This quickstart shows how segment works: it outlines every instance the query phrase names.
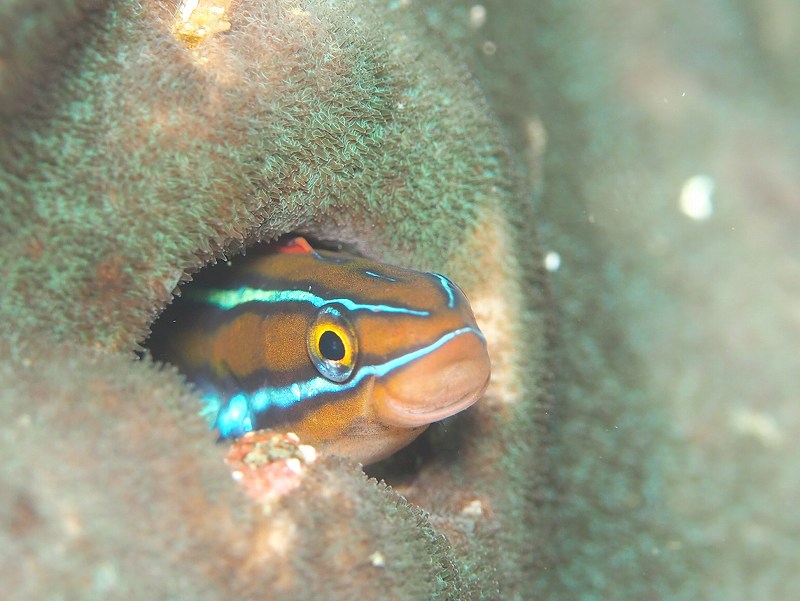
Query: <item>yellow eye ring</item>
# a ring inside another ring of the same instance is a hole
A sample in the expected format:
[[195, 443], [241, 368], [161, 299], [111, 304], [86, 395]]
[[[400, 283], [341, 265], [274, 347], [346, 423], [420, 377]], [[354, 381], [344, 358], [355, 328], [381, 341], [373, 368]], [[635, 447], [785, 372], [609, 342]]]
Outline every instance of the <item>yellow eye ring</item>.
[[322, 307], [308, 330], [307, 343], [307, 350], [312, 363], [322, 376], [334, 382], [344, 382], [350, 377], [354, 369], [358, 352], [357, 338], [353, 327], [340, 310], [330, 306]]

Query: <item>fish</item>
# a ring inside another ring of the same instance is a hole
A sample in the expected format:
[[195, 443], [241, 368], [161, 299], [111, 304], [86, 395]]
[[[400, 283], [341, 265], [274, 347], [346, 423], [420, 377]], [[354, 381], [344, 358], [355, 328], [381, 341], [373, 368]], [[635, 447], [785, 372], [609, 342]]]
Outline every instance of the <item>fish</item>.
[[430, 425], [466, 409], [482, 396], [490, 380], [490, 361], [486, 343], [463, 291], [445, 276], [393, 266], [345, 252], [313, 248], [305, 238], [297, 236], [281, 242], [272, 252], [254, 257], [237, 257], [230, 266], [220, 266], [212, 280], [185, 285], [180, 301], [171, 305], [154, 328], [149, 347], [154, 358], [176, 366], [200, 391], [204, 413], [223, 440], [234, 439], [256, 430], [292, 432], [319, 452], [345, 456], [366, 465], [386, 457], [410, 443]]

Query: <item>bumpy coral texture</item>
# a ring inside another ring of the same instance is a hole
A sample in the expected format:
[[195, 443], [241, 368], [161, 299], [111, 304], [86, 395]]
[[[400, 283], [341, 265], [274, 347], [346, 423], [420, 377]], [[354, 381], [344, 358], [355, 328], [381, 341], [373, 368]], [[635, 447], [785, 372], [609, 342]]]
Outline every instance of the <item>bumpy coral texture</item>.
[[[450, 0], [366, 2], [236, 2], [229, 29], [191, 51], [171, 34], [176, 2], [88, 0], [0, 0], [0, 527], [0, 580], [4, 599], [349, 599], [799, 599], [797, 561], [800, 425], [797, 299], [800, 295], [798, 70], [797, 1], [664, 0], [587, 3], [580, 0]], [[384, 475], [411, 503], [339, 460], [319, 460], [299, 487], [265, 515], [231, 481], [219, 449], [195, 412], [196, 400], [173, 372], [130, 360], [130, 350], [184, 273], [247, 242], [293, 229], [351, 245], [374, 257], [445, 272], [464, 284], [490, 341], [494, 379], [485, 399], [370, 474]], [[559, 332], [549, 350], [542, 345], [542, 289], [530, 212], [532, 197], [543, 247], [561, 258], [550, 280]], [[677, 205], [682, 183], [698, 173], [716, 182], [708, 221], [690, 220]], [[526, 177], [514, 178], [472, 77], [478, 80]], [[515, 193], [519, 181], [531, 188], [527, 200]], [[471, 76], [450, 53], [463, 52]], [[549, 379], [554, 404], [541, 403]]]
[[[158, 304], [165, 302], [182, 270], [198, 267], [224, 249], [235, 250], [244, 239], [268, 238], [316, 221], [369, 224], [395, 253], [424, 248], [414, 261], [438, 265], [457, 240], [446, 232], [463, 231], [474, 223], [476, 210], [499, 182], [498, 148], [464, 68], [422, 51], [405, 32], [387, 32], [368, 15], [354, 20], [343, 7], [289, 2], [239, 2], [232, 16], [237, 27], [208, 41], [195, 56], [172, 35], [172, 11], [159, 3], [114, 3], [97, 25], [68, 23], [62, 37], [85, 25], [88, 30], [25, 108], [4, 118], [2, 235], [4, 247], [17, 250], [17, 261], [3, 267], [7, 293], [0, 309], [25, 331], [34, 329], [111, 348], [128, 347], [142, 335]], [[349, 234], [329, 226], [331, 237]]]
[[[533, 581], [513, 576], [544, 558], [533, 500], [540, 498], [541, 423], [535, 419], [545, 327], [537, 308], [545, 296], [538, 287], [523, 301], [520, 285], [538, 276], [503, 250], [533, 239], [497, 130], [469, 73], [400, 5], [374, 13], [371, 6], [346, 2], [241, 0], [231, 6], [231, 28], [192, 49], [171, 33], [177, 5], [169, 2], [52, 3], [31, 16], [13, 2], [2, 3], [3, 37], [15, 49], [0, 75], [13, 83], [0, 114], [0, 275], [2, 390], [3, 452], [0, 499], [2, 570], [7, 598], [44, 598], [53, 589], [72, 598], [293, 599], [474, 599], [529, 592]], [[483, 316], [505, 323], [493, 335], [498, 379], [481, 407], [434, 430], [410, 455], [424, 460], [397, 481], [415, 505], [347, 464], [330, 458], [313, 464], [303, 483], [266, 516], [234, 483], [222, 462], [224, 453], [196, 414], [197, 400], [172, 370], [133, 360], [131, 352], [185, 275], [252, 242], [291, 231], [307, 232], [398, 263], [446, 272], [464, 284]], [[527, 324], [525, 342], [513, 348], [508, 342], [509, 310]], [[58, 43], [56, 53], [36, 37], [43, 32]], [[523, 372], [513, 353], [519, 347], [528, 366]], [[519, 527], [531, 534], [512, 545]]]
[[[526, 162], [536, 198], [539, 230], [544, 248], [559, 255], [561, 265], [550, 277], [560, 328], [554, 355], [556, 423], [550, 451], [555, 471], [549, 545], [555, 559], [550, 569], [536, 574], [541, 599], [794, 599], [800, 597], [800, 579], [796, 574], [800, 513], [791, 510], [800, 494], [796, 460], [800, 451], [800, 406], [797, 299], [800, 295], [800, 244], [798, 237], [800, 182], [800, 116], [793, 100], [800, 94], [800, 72], [795, 68], [800, 42], [793, 26], [800, 17], [800, 5], [790, 0], [756, 0], [743, 4], [704, 0], [586, 3], [579, 0], [485, 1], [485, 24], [476, 28], [466, 5], [449, 0], [426, 10], [432, 28], [472, 51], [469, 64], [506, 126], [515, 155]], [[685, 182], [699, 174], [715, 182], [708, 220], [691, 219], [679, 204]]]

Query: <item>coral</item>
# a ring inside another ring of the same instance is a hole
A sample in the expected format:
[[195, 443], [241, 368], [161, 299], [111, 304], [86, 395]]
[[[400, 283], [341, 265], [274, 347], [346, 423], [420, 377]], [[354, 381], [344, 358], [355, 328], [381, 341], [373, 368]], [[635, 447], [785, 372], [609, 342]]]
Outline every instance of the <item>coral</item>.
[[[224, 15], [231, 24], [198, 41], [175, 33], [176, 3], [114, 2], [86, 21], [70, 20], [71, 10], [42, 14], [38, 28], [64, 40], [60, 69], [29, 101], [9, 108], [0, 118], [0, 234], [4, 371], [13, 384], [2, 392], [9, 431], [4, 454], [17, 458], [4, 467], [4, 546], [13, 573], [11, 597], [37, 598], [59, 589], [81, 599], [99, 594], [129, 598], [368, 598], [379, 589], [383, 598], [488, 598], [532, 588], [513, 574], [538, 561], [536, 521], [528, 501], [543, 484], [535, 469], [544, 444], [535, 406], [541, 401], [544, 292], [521, 289], [538, 270], [526, 274], [512, 249], [532, 239], [532, 227], [496, 124], [463, 65], [430, 37], [410, 10], [348, 3], [239, 0]], [[291, 230], [344, 244], [375, 258], [450, 274], [464, 285], [492, 352], [494, 376], [486, 397], [474, 411], [438, 427], [425, 441], [434, 451], [405, 491], [415, 506], [364, 476], [357, 467], [331, 459], [313, 462], [298, 486], [265, 516], [224, 469], [223, 452], [200, 426], [189, 387], [151, 363], [133, 361], [131, 354], [177, 285], [202, 265]], [[511, 543], [519, 526], [533, 534], [521, 547]], [[524, 344], [509, 343], [520, 327], [528, 328]]]
[[[797, 239], [800, 143], [798, 114], [791, 99], [798, 97], [798, 70], [788, 68], [800, 48], [800, 37], [787, 34], [798, 6], [789, 0], [760, 0], [743, 5], [712, 2], [607, 3], [590, 7], [579, 1], [483, 2], [485, 24], [471, 27], [466, 5], [449, 1], [426, 6], [426, 19], [437, 36], [459, 40], [474, 73], [501, 116], [514, 154], [530, 173], [543, 249], [560, 257], [550, 278], [559, 331], [553, 350], [555, 418], [550, 450], [554, 468], [550, 512], [552, 565], [537, 575], [540, 597], [558, 599], [795, 599], [800, 593], [800, 580], [796, 575], [800, 513], [788, 511], [800, 494], [797, 466], [800, 414], [798, 403], [797, 307], [800, 248]], [[693, 219], [679, 204], [682, 188], [700, 174], [715, 182], [707, 220]]]
[[[601, 7], [571, 0], [490, 0], [473, 6], [457, 1], [367, 3], [239, 0], [200, 43], [174, 36], [178, 2], [0, 0], [0, 318], [1, 401], [0, 568], [5, 598], [129, 598], [684, 599], [797, 599], [797, 511], [798, 404], [797, 233], [797, 36], [792, 36], [792, 1], [614, 3]], [[412, 448], [368, 472], [389, 479], [394, 489], [370, 480], [355, 466], [326, 457], [307, 465], [296, 489], [272, 500], [268, 517], [231, 476], [224, 455], [195, 413], [196, 399], [173, 372], [130, 357], [185, 272], [291, 229], [343, 244], [370, 256], [447, 274], [464, 283], [490, 347], [494, 370], [487, 397], [461, 416], [431, 429]], [[707, 221], [693, 221], [679, 211], [680, 186], [696, 174], [717, 182]], [[534, 222], [550, 258], [553, 304], [550, 322]]]
[[[0, 415], [7, 426], [2, 439], [4, 463], [0, 481], [0, 543], [0, 569], [8, 599], [48, 598], [52, 591], [61, 591], [72, 599], [110, 598], [141, 599], [176, 597], [184, 599], [257, 598], [304, 599], [310, 598], [351, 599], [354, 590], [386, 590], [388, 598], [454, 598], [462, 587], [449, 544], [430, 525], [424, 514], [383, 485], [367, 480], [359, 468], [331, 457], [311, 464], [299, 488], [265, 513], [236, 485], [223, 460], [225, 449], [216, 445], [175, 372], [95, 350], [68, 345], [49, 352], [38, 346], [0, 355], [3, 381], [11, 383], [2, 392]], [[369, 557], [377, 552], [384, 558], [381, 566]]]
[[55, 3], [44, 0], [4, 0], [0, 5], [0, 114], [9, 115], [25, 108], [39, 89], [48, 86], [63, 68], [64, 53], [70, 46], [80, 43], [90, 28], [86, 26], [91, 22], [102, 18], [105, 7], [110, 3], [106, 0], [61, 0]]
[[362, 240], [380, 240], [383, 246], [369, 245], [372, 254], [390, 255], [392, 260], [442, 268], [442, 258], [458, 252], [456, 237], [445, 234], [476, 226], [478, 210], [503, 196], [499, 145], [479, 96], [464, 70], [438, 53], [421, 52], [408, 34], [387, 34], [368, 9], [355, 18], [348, 7], [286, 2], [238, 2], [235, 27], [192, 51], [172, 35], [172, 11], [158, 3], [119, 3], [96, 28], [89, 23], [83, 44], [72, 49], [73, 72], [63, 73], [36, 98], [35, 106], [4, 118], [2, 231], [4, 247], [19, 258], [2, 272], [8, 288], [0, 310], [26, 329], [56, 330], [56, 336], [111, 348], [127, 348], [142, 336], [157, 307], [165, 303], [180, 274], [239, 247], [243, 239], [267, 238], [300, 227], [364, 247]]

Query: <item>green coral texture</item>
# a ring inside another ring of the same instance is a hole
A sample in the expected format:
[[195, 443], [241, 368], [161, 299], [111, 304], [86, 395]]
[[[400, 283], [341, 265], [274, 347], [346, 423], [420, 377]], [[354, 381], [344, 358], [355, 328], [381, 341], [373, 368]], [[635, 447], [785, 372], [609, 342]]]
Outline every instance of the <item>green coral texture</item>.
[[[262, 0], [217, 1], [230, 24], [194, 45], [175, 33], [175, 22], [190, 3], [150, 0], [0, 0], [0, 505], [0, 575], [4, 599], [395, 599], [399, 600], [658, 599], [800, 599], [797, 544], [798, 370], [800, 251], [796, 235], [798, 193], [797, 38], [786, 25], [800, 18], [792, 0], [731, 3], [657, 0], [646, 6], [572, 1]], [[244, 495], [224, 463], [225, 451], [199, 415], [196, 394], [171, 367], [136, 358], [150, 325], [183, 282], [205, 266], [294, 231], [401, 265], [446, 273], [471, 291], [496, 281], [490, 318], [510, 333], [492, 357], [514, 357], [487, 398], [380, 466], [366, 469], [329, 456], [312, 464], [299, 487], [266, 510]], [[691, 221], [678, 202], [683, 181], [698, 173], [716, 182], [711, 218]]]

